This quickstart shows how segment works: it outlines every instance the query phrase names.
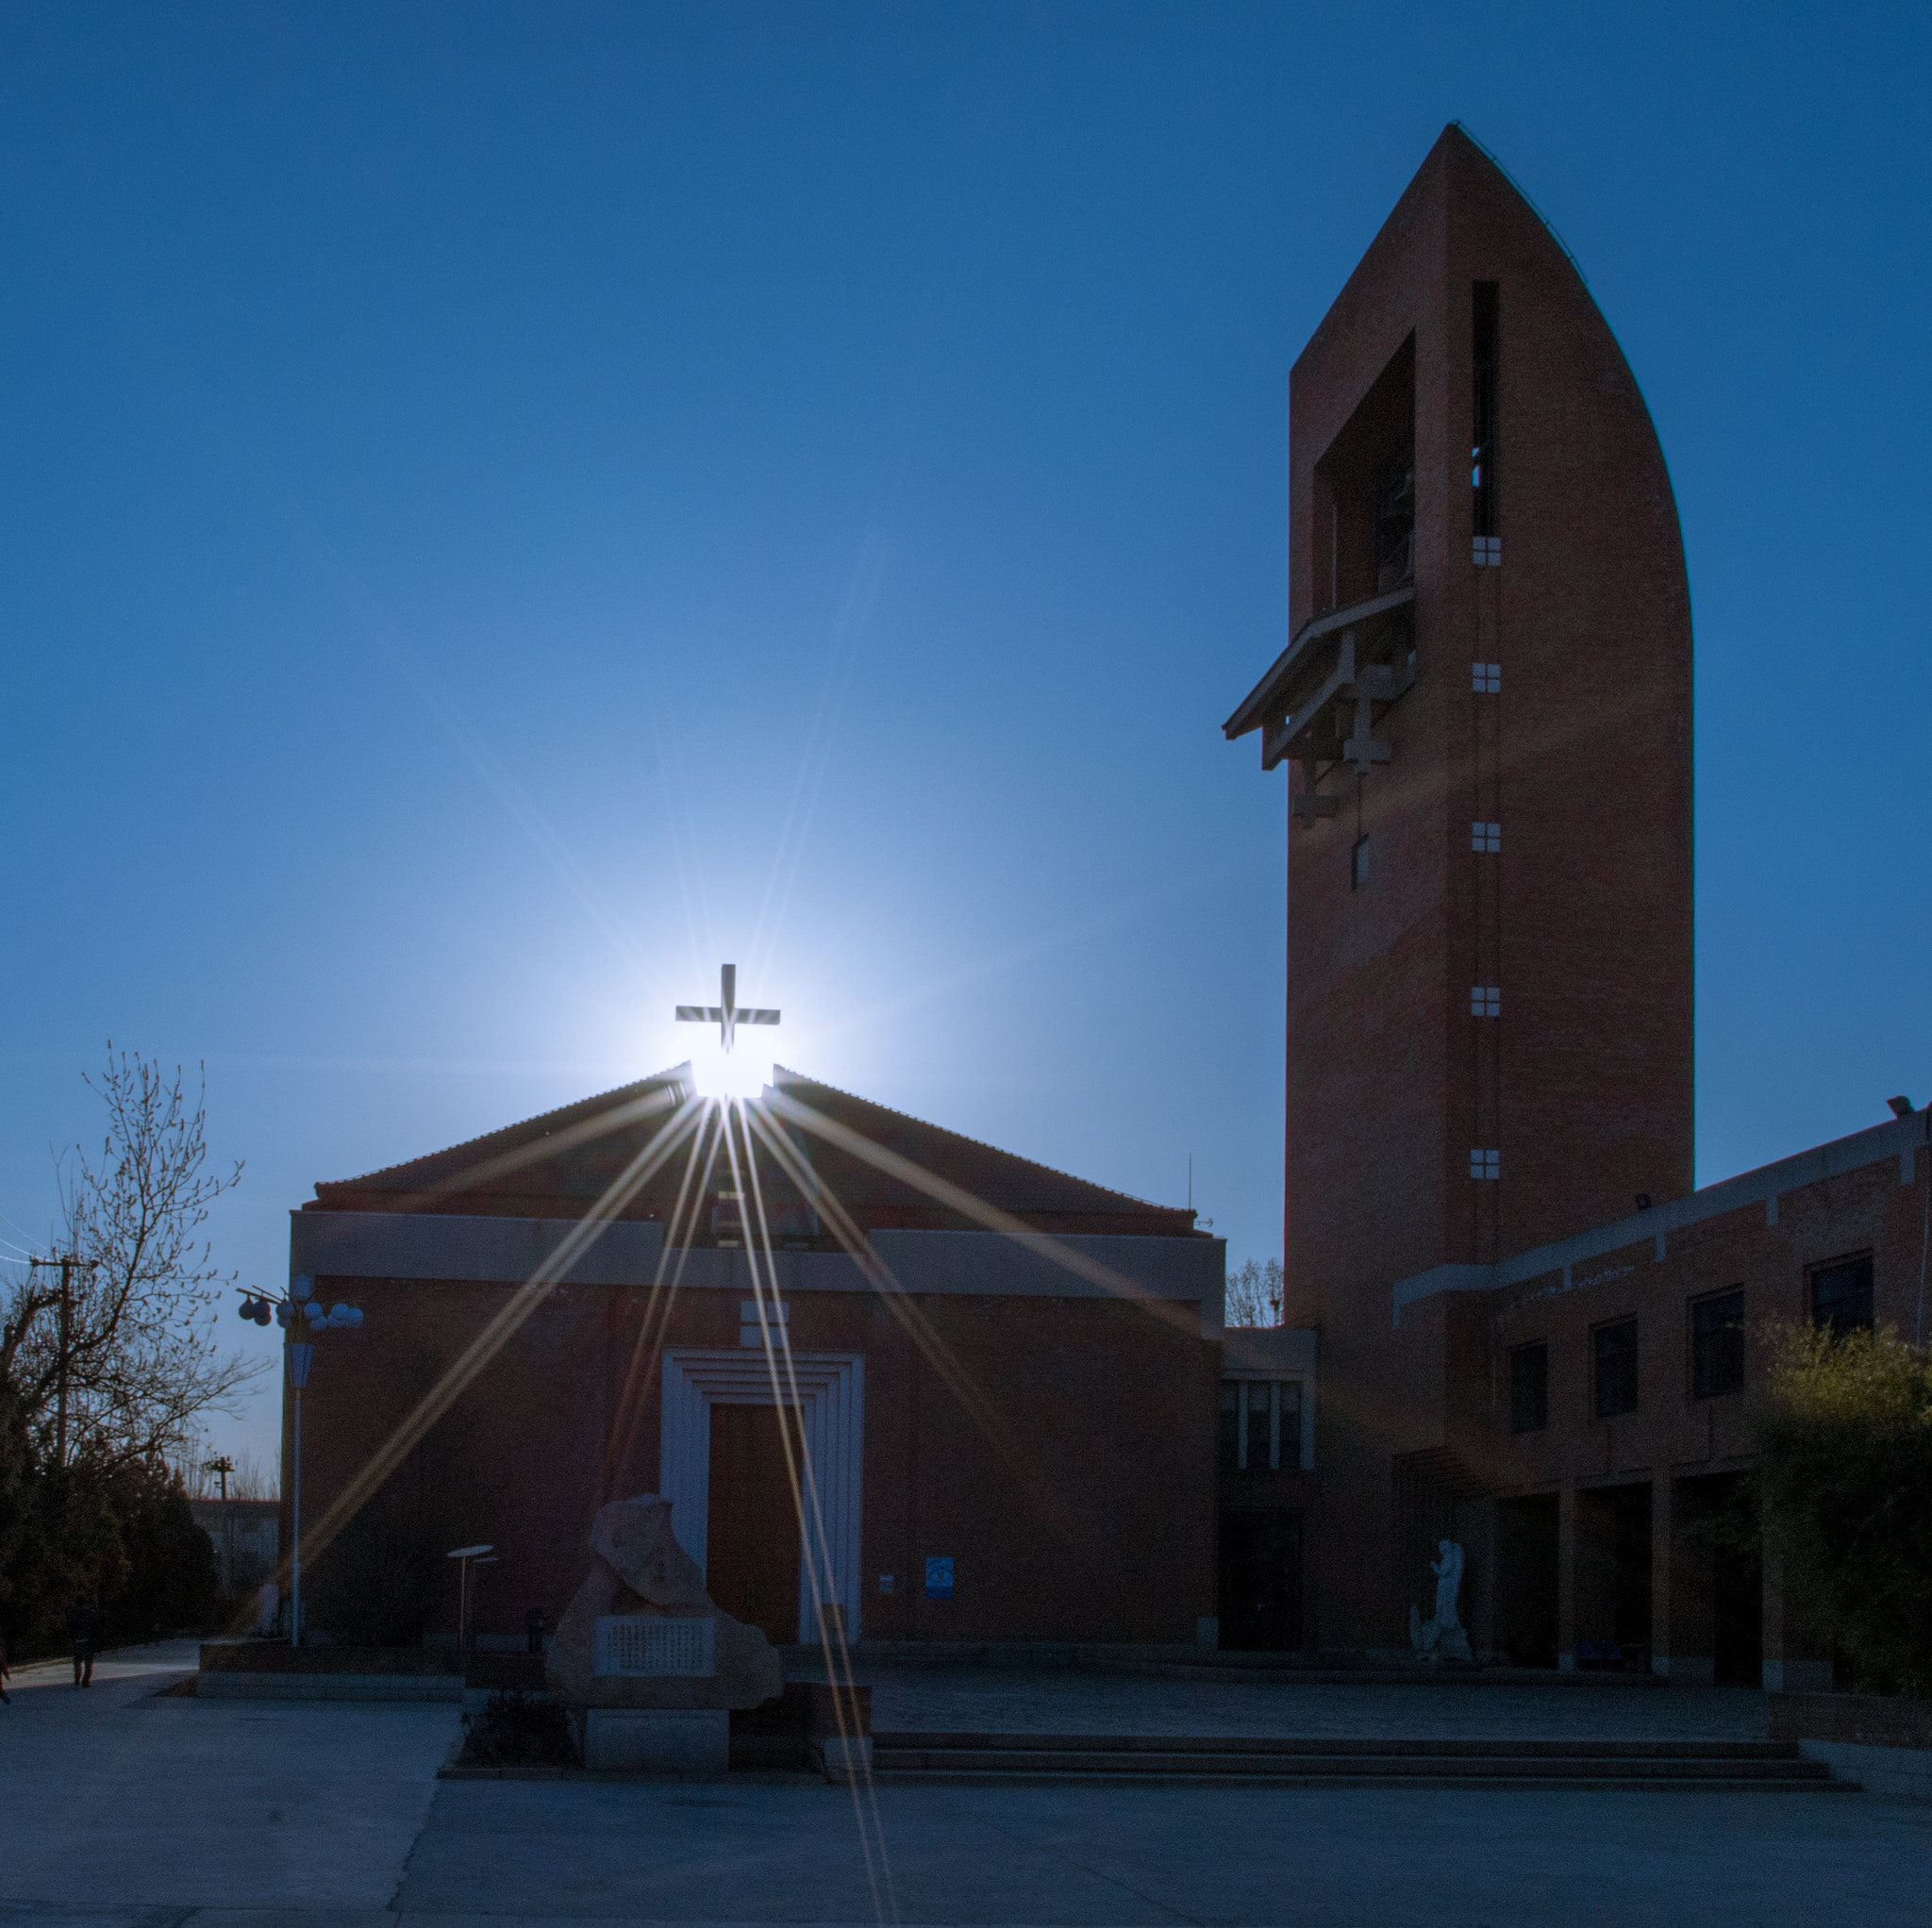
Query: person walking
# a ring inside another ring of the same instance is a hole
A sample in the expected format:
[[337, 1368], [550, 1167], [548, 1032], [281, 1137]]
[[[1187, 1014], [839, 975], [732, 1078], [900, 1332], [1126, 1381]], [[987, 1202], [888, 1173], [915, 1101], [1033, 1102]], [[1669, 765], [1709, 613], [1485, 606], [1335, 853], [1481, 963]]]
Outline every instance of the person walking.
[[75, 1687], [91, 1687], [98, 1622], [98, 1617], [92, 1604], [83, 1601], [76, 1604], [70, 1613], [69, 1627], [73, 1652], [74, 1679]]

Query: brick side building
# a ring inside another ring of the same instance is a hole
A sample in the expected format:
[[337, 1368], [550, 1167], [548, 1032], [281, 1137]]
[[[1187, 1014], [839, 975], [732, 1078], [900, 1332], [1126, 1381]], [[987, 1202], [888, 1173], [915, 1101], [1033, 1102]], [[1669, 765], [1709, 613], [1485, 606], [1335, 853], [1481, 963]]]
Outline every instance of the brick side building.
[[[1691, 665], [1689, 590], [1664, 457], [1633, 376], [1567, 251], [1494, 163], [1455, 126], [1442, 135], [1294, 366], [1291, 390], [1291, 643], [1224, 726], [1230, 739], [1259, 732], [1264, 768], [1289, 764], [1286, 1318], [1322, 1373], [1313, 1462], [1271, 1496], [1307, 1649], [1404, 1654], [1438, 1538], [1466, 1545], [1463, 1612], [1477, 1651], [1531, 1664], [1645, 1666], [1692, 1678], [1816, 1678], [1820, 1651], [1783, 1596], [1710, 1522], [1747, 1500], [1751, 1404], [1775, 1320], [1891, 1321], [1921, 1335], [1931, 1183], [1924, 1112], [1692, 1193]], [[1253, 1540], [1254, 1482], [1223, 1454], [1223, 1544]]]

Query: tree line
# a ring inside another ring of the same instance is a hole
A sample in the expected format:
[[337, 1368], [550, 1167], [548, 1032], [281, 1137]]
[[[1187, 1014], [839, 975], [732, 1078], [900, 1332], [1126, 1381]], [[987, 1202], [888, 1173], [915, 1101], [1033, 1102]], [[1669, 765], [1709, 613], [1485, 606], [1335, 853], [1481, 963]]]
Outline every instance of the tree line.
[[75, 1145], [58, 1161], [62, 1224], [42, 1264], [16, 1261], [0, 1289], [0, 1628], [16, 1656], [54, 1651], [65, 1641], [69, 1613], [83, 1602], [96, 1608], [103, 1640], [129, 1640], [212, 1621], [217, 1608], [212, 1544], [192, 1521], [182, 1472], [208, 1415], [237, 1412], [241, 1395], [264, 1368], [218, 1348], [214, 1321], [233, 1277], [217, 1271], [202, 1231], [213, 1202], [240, 1180], [241, 1164], [225, 1172], [208, 1162], [204, 1083], [191, 1096], [183, 1073], [110, 1048], [105, 1069], [86, 1080], [107, 1113], [98, 1154]]

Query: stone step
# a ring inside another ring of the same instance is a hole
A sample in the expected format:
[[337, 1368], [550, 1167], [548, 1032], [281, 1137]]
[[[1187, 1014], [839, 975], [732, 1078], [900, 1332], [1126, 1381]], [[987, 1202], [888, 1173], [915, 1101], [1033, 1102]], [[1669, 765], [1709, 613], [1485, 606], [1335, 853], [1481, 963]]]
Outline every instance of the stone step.
[[1743, 1782], [1829, 1779], [1828, 1769], [1810, 1761], [1730, 1761], [1613, 1759], [1587, 1756], [1557, 1758], [1409, 1756], [1397, 1753], [1357, 1756], [1284, 1754], [1141, 1753], [1115, 1754], [1022, 1750], [923, 1751], [875, 1750], [874, 1771], [1076, 1773], [1096, 1775], [1146, 1774], [1249, 1778], [1280, 1774], [1317, 1774], [1343, 1781], [1367, 1775], [1464, 1780], [1498, 1774], [1560, 1780], [1582, 1778], [1682, 1780], [1723, 1778]]
[[1765, 1739], [1653, 1739], [1600, 1740], [1582, 1738], [1526, 1739], [1507, 1737], [1314, 1737], [1072, 1734], [979, 1731], [874, 1731], [876, 1750], [957, 1751], [994, 1749], [1010, 1752], [1196, 1754], [1383, 1755], [1395, 1753], [1408, 1757], [1667, 1759], [1787, 1761], [1802, 1758], [1794, 1742]]
[[874, 1777], [886, 1783], [1126, 1785], [1418, 1786], [1603, 1788], [1700, 1788], [1736, 1791], [1854, 1790], [1790, 1743], [1765, 1741], [1524, 1741], [1503, 1739], [912, 1734], [874, 1735]]
[[1076, 1772], [997, 1771], [983, 1770], [901, 1770], [877, 1768], [871, 1778], [875, 1786], [1088, 1787], [1179, 1787], [1359, 1789], [1441, 1788], [1532, 1791], [1669, 1792], [1849, 1794], [1860, 1791], [1857, 1782], [1842, 1779], [1781, 1776], [1750, 1780], [1720, 1775], [1672, 1779], [1649, 1775], [1555, 1777], [1540, 1771], [1513, 1775], [1491, 1770], [1463, 1778], [1425, 1772], [1338, 1774], [1328, 1770], [1298, 1773], [1274, 1770], [1238, 1775], [1193, 1771], [1182, 1775], [1138, 1770], [1104, 1774], [1088, 1769]]

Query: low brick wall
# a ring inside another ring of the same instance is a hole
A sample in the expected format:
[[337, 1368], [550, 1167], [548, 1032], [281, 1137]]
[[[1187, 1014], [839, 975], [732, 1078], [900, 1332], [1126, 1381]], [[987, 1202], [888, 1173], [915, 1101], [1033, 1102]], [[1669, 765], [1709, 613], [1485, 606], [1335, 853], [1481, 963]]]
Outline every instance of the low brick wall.
[[1816, 1740], [1919, 1751], [1932, 1751], [1932, 1702], [1857, 1694], [1776, 1692], [1767, 1695], [1771, 1738], [1790, 1741]]
[[257, 1669], [219, 1670], [207, 1670], [196, 1677], [195, 1697], [274, 1700], [386, 1702], [431, 1702], [461, 1704], [465, 1688], [460, 1674], [360, 1673], [315, 1671], [274, 1672]]
[[459, 1678], [462, 1671], [459, 1656], [453, 1651], [406, 1647], [291, 1646], [284, 1642], [205, 1642], [200, 1649], [200, 1671], [205, 1675], [212, 1672], [291, 1675], [441, 1676]]
[[1868, 1792], [1932, 1802], [1932, 1702], [1863, 1695], [1774, 1693], [1767, 1696], [1772, 1738], [1795, 1742], [1807, 1757], [1825, 1763], [1837, 1776], [1858, 1782]]
[[207, 1642], [201, 1648], [196, 1697], [466, 1703], [466, 1687], [478, 1706], [496, 1691], [541, 1692], [543, 1686], [543, 1656], [518, 1653], [472, 1653], [464, 1656], [450, 1649], [321, 1645], [294, 1648], [284, 1642]]

